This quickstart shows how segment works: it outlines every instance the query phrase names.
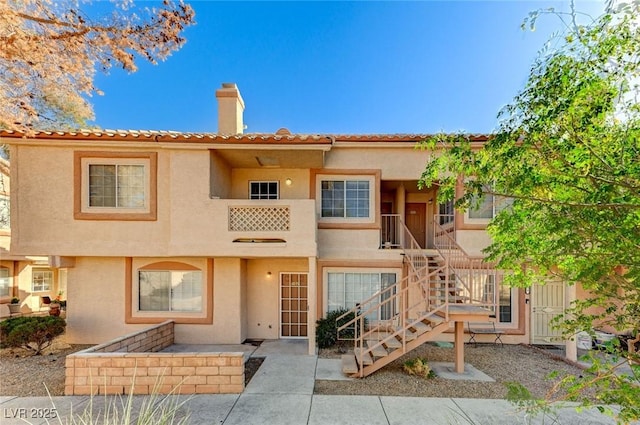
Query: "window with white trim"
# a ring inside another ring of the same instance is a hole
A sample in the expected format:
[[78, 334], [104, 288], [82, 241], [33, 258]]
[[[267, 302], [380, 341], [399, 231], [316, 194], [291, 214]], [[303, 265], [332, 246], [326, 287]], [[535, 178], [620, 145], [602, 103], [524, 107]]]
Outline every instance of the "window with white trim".
[[481, 203], [474, 208], [471, 208], [465, 212], [465, 221], [471, 223], [477, 222], [480, 223], [487, 223], [497, 215], [501, 211], [508, 207], [513, 203], [513, 199], [493, 195], [491, 194], [486, 194]]
[[4, 267], [0, 267], [0, 297], [10, 297], [10, 291], [11, 287], [10, 282], [10, 276], [9, 269]]
[[[396, 283], [397, 274], [393, 272], [353, 272], [329, 271], [327, 274], [327, 310], [328, 312], [340, 309], [351, 309], [361, 302], [380, 292], [384, 289]], [[367, 315], [367, 320], [388, 320], [392, 318], [395, 313], [395, 303], [390, 302], [384, 305], [377, 311]], [[392, 295], [388, 290], [382, 297], [387, 298]], [[381, 297], [380, 301], [385, 301]]]
[[145, 208], [147, 196], [146, 189], [145, 165], [140, 164], [120, 164], [96, 163], [94, 164], [89, 164], [89, 207], [134, 208]]
[[249, 181], [249, 199], [279, 199], [279, 181]]
[[49, 269], [34, 268], [32, 271], [32, 292], [40, 292], [51, 291], [53, 284], [53, 271]]
[[76, 185], [74, 193], [74, 218], [80, 220], [123, 220], [152, 221], [157, 219], [157, 152], [94, 152], [76, 151], [74, 155], [74, 174]]
[[454, 200], [449, 200], [444, 203], [439, 204], [439, 224], [442, 225], [454, 222]]
[[201, 312], [203, 307], [203, 276], [201, 271], [167, 270], [140, 270], [138, 274], [139, 285], [138, 298], [138, 305], [139, 311], [172, 312]]
[[367, 180], [321, 180], [321, 217], [326, 218], [367, 218], [371, 216], [370, 205], [370, 182]]

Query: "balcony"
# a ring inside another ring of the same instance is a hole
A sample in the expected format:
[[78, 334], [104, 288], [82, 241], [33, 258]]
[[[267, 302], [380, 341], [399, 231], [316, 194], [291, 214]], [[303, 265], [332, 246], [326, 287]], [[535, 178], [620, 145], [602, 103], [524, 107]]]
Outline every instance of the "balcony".
[[[172, 215], [172, 238], [170, 250], [172, 255], [242, 256], [251, 257], [270, 257], [277, 256], [290, 257], [317, 256], [315, 201], [306, 199], [253, 200], [239, 199], [212, 199], [200, 208], [191, 207], [188, 212], [174, 211]], [[184, 232], [176, 232], [179, 228]]]

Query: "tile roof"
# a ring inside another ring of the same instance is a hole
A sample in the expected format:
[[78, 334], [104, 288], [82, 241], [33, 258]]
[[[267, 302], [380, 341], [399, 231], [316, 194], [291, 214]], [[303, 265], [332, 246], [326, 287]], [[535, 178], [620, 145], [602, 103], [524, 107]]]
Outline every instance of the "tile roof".
[[[282, 128], [275, 133], [252, 133], [233, 135], [222, 135], [214, 133], [196, 133], [172, 131], [148, 130], [124, 130], [94, 129], [92, 130], [64, 131], [37, 131], [28, 136], [21, 132], [4, 130], [0, 131], [0, 137], [15, 138], [59, 139], [126, 141], [172, 142], [197, 143], [246, 144], [331, 144], [335, 141], [348, 142], [416, 142], [433, 136], [433, 134], [292, 134]], [[489, 136], [480, 134], [469, 135], [471, 141], [483, 142], [487, 140]]]

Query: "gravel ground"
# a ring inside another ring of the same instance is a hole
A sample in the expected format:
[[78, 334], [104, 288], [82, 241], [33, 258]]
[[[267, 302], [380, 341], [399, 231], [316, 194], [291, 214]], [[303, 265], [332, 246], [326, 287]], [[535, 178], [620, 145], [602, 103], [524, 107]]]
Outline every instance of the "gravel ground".
[[[507, 394], [506, 384], [510, 382], [518, 382], [525, 386], [533, 395], [541, 397], [553, 386], [553, 381], [546, 378], [551, 372], [557, 371], [562, 375], [570, 374], [577, 375], [582, 374], [582, 369], [569, 363], [538, 348], [524, 345], [508, 345], [480, 344], [476, 347], [465, 345], [465, 361], [491, 377], [496, 382], [461, 381], [449, 380], [438, 377], [427, 379], [410, 376], [401, 370], [404, 361], [418, 357], [434, 362], [454, 362], [454, 348], [443, 348], [427, 343], [366, 378], [347, 381], [316, 381], [314, 393], [320, 394], [405, 396], [428, 397], [483, 398], [505, 398]], [[320, 357], [335, 358], [340, 356], [337, 350], [321, 350]]]
[[70, 345], [65, 342], [64, 335], [55, 339], [52, 345], [43, 351], [43, 355], [33, 356], [26, 349], [10, 348], [0, 349], [0, 396], [47, 396], [47, 388], [52, 396], [64, 395], [65, 359], [66, 355], [89, 347], [92, 345]]
[[[442, 348], [427, 343], [367, 378], [349, 381], [316, 381], [315, 394], [384, 395], [436, 397], [487, 398], [504, 398], [507, 393], [506, 383], [515, 381], [521, 383], [535, 395], [543, 396], [554, 384], [545, 378], [553, 371], [577, 375], [581, 374], [581, 369], [550, 355], [539, 349], [521, 345], [506, 345], [502, 347], [491, 344], [465, 348], [466, 361], [496, 380], [495, 383], [444, 380], [440, 378], [424, 379], [410, 376], [402, 371], [402, 363], [409, 358], [421, 357], [431, 361], [454, 362], [453, 348]], [[63, 335], [55, 340], [53, 345], [45, 350], [44, 355], [32, 356], [24, 349], [0, 349], [0, 396], [47, 396], [47, 388], [52, 396], [64, 394], [64, 360], [66, 355], [86, 348], [91, 345], [70, 345], [66, 343]], [[247, 382], [257, 370], [261, 361], [246, 364]], [[321, 350], [320, 357], [340, 358], [338, 350]]]

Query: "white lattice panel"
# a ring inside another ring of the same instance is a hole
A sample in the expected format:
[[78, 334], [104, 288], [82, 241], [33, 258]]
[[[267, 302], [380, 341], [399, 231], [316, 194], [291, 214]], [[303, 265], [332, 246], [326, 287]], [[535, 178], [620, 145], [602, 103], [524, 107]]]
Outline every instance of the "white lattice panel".
[[290, 211], [288, 206], [275, 206], [271, 207], [229, 207], [229, 231], [289, 231], [290, 227]]

